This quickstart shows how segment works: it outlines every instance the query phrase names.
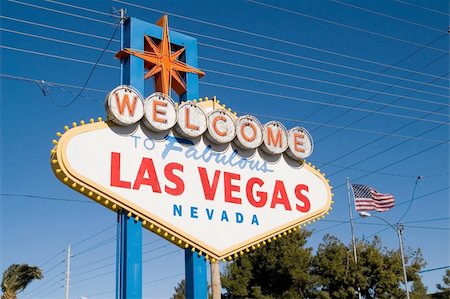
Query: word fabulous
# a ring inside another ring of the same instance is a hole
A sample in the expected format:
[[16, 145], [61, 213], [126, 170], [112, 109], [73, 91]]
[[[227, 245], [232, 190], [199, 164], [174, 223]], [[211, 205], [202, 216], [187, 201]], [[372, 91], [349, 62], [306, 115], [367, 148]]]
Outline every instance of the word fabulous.
[[242, 116], [237, 118], [224, 109], [211, 110], [208, 114], [199, 104], [192, 102], [184, 102], [177, 106], [171, 98], [161, 93], [154, 93], [145, 99], [141, 96], [139, 92], [130, 86], [122, 85], [111, 91], [106, 97], [105, 104], [108, 118], [116, 124], [124, 126], [136, 123], [142, 119], [146, 127], [155, 132], [167, 131], [174, 128], [176, 132], [187, 138], [195, 138], [204, 134], [212, 143], [223, 144], [234, 142], [239, 147], [245, 150], [251, 150], [260, 147], [266, 153], [276, 155], [285, 152], [291, 158], [295, 160], [305, 159], [311, 155], [313, 150], [313, 140], [308, 131], [302, 127], [294, 127], [288, 131], [279, 121], [271, 121], [262, 125], [256, 117], [249, 115]]

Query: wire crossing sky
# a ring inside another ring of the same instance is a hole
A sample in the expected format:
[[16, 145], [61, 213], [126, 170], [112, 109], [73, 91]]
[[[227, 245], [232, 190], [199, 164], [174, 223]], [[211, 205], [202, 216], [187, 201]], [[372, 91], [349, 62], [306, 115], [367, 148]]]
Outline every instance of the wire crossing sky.
[[[299, 125], [309, 130], [316, 144], [310, 161], [324, 172], [333, 187], [335, 204], [329, 216], [308, 226], [314, 232], [307, 244], [315, 249], [325, 234], [333, 234], [350, 245], [350, 230], [345, 181], [367, 185], [395, 196], [397, 205], [388, 212], [376, 214], [393, 224], [401, 220], [405, 224], [404, 243], [410, 249], [421, 248], [427, 264], [421, 274], [429, 292], [434, 292], [449, 264], [449, 219], [449, 67], [448, 1], [403, 0], [381, 1], [342, 0], [269, 1], [265, 0], [231, 1], [166, 1], [114, 0], [110, 1], [2, 0], [0, 17], [1, 151], [1, 271], [13, 263], [29, 263], [44, 268], [44, 279], [32, 283], [18, 298], [61, 298], [64, 293], [66, 247], [71, 243], [72, 263], [70, 295], [74, 298], [112, 298], [115, 285], [116, 215], [59, 183], [52, 174], [49, 163], [51, 141], [65, 125], [105, 116], [103, 102], [107, 93], [120, 83], [120, 65], [114, 54], [120, 50], [117, 9], [125, 8], [128, 16], [154, 23], [164, 14], [169, 15], [169, 29], [198, 38], [199, 66], [207, 75], [199, 81], [201, 97], [215, 97], [238, 114], [253, 114], [262, 121], [279, 120], [288, 127]], [[143, 232], [143, 298], [168, 298], [184, 275], [184, 252], [148, 231]], [[371, 240], [377, 233], [389, 249], [398, 249], [397, 235], [380, 220], [355, 218], [356, 238]], [[153, 83], [145, 82], [146, 96], [152, 92]]]

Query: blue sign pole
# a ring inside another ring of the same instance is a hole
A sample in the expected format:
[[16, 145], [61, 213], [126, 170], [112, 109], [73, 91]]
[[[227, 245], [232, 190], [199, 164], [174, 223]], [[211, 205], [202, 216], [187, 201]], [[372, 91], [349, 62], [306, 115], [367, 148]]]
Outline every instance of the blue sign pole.
[[[142, 298], [142, 225], [140, 221], [136, 221], [132, 218], [127, 217], [125, 210], [118, 214], [118, 239], [117, 284], [116, 299]], [[188, 248], [185, 252], [186, 299], [208, 299], [206, 264], [206, 260]], [[144, 51], [144, 34], [157, 39], [162, 39], [162, 27], [133, 18], [128, 18], [124, 25], [123, 43], [122, 48], [129, 48], [140, 51]], [[144, 60], [131, 55], [123, 61], [122, 76], [124, 84], [128, 84], [132, 86], [145, 96], [144, 87]], [[197, 40], [189, 36], [175, 32], [169, 31], [171, 43], [185, 48], [185, 61], [189, 66], [198, 67], [197, 46]], [[187, 73], [186, 78], [187, 92], [180, 96], [182, 100], [198, 99], [199, 94], [198, 75]]]
[[[139, 220], [135, 221], [134, 217], [128, 217], [128, 211], [122, 209], [118, 214], [117, 256], [118, 254], [116, 269], [116, 299], [142, 299], [142, 224]], [[121, 83], [130, 85], [137, 89], [141, 94], [144, 94], [144, 88], [143, 75], [144, 64], [142, 60], [132, 56], [122, 62], [122, 66]], [[122, 47], [127, 47], [142, 50], [144, 49], [144, 39], [142, 35], [139, 39], [137, 33], [133, 33], [130, 20], [129, 18], [123, 26]]]

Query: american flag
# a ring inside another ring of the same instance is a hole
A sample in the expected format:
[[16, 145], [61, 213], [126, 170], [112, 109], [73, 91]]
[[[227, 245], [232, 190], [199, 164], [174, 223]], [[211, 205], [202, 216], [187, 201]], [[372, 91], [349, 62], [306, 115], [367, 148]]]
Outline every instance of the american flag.
[[376, 190], [370, 187], [364, 185], [356, 184], [351, 184], [354, 194], [355, 205], [356, 211], [366, 211], [375, 210], [379, 212], [383, 212], [388, 210], [393, 207], [395, 203], [394, 196], [390, 194], [385, 194], [377, 192]]

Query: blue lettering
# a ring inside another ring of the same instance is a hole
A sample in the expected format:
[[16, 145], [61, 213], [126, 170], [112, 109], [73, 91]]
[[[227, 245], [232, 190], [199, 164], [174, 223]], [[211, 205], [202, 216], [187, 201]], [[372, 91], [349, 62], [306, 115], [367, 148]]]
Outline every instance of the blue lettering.
[[252, 225], [255, 224], [259, 226], [259, 222], [257, 217], [258, 216], [254, 215], [252, 217], [252, 224], [251, 222]]
[[207, 216], [209, 220], [213, 220], [212, 219], [214, 213], [214, 209], [209, 210], [207, 207], [206, 210]]
[[184, 143], [183, 144], [193, 145], [195, 144], [191, 141], [186, 139], [178, 138], [171, 136], [169, 136], [166, 138], [167, 142], [166, 146], [162, 154], [162, 158], [165, 159], [170, 151], [172, 150], [180, 152], [184, 151], [183, 150], [183, 148], [179, 146], [176, 145], [176, 143], [180, 144]]
[[[143, 141], [145, 142], [143, 143], [145, 148], [148, 150], [152, 150], [155, 146], [155, 144], [153, 140], [149, 138], [147, 138]], [[149, 142], [149, 140], [151, 145], [149, 146], [147, 146], [147, 142]]]
[[221, 221], [225, 221], [224, 220], [228, 222], [229, 222], [228, 216], [225, 210], [224, 212], [223, 210], [222, 214]]
[[182, 206], [180, 205], [175, 205], [174, 203], [173, 208], [173, 216], [182, 216]]
[[134, 145], [136, 149], [137, 147], [137, 140], [141, 138], [140, 136], [131, 135], [132, 138], [134, 138]]
[[244, 217], [241, 213], [237, 212], [236, 213], [236, 223], [242, 223], [244, 219]]
[[198, 207], [191, 207], [191, 218], [195, 218], [197, 219], [198, 217], [198, 213], [197, 215], [198, 211]]

